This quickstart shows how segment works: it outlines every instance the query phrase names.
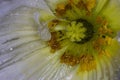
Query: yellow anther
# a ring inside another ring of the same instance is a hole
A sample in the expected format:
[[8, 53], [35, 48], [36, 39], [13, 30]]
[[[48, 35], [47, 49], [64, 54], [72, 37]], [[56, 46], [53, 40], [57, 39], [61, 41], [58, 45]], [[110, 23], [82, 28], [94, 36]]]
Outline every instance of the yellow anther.
[[112, 38], [108, 36], [106, 36], [105, 40], [107, 44], [107, 45], [111, 45], [112, 42]]
[[111, 56], [107, 49], [103, 50], [100, 50], [99, 53], [99, 57], [103, 56], [104, 55], [108, 57], [112, 57]]
[[51, 52], [54, 53], [55, 51], [60, 49], [61, 48], [60, 44], [57, 40], [57, 33], [56, 32], [52, 32], [51, 35], [51, 39], [48, 43], [51, 48]]
[[65, 9], [65, 5], [62, 3], [61, 3], [57, 5], [57, 8], [61, 10], [64, 10]]
[[80, 71], [88, 71], [92, 70], [96, 68], [96, 62], [93, 56], [89, 55], [84, 55], [86, 56], [81, 57], [80, 62]]
[[56, 11], [56, 15], [60, 16], [64, 14], [66, 10], [65, 6], [67, 6], [63, 3], [59, 3], [58, 5], [57, 3], [57, 6], [55, 10]]
[[94, 49], [98, 50], [97, 51], [101, 50], [101, 47], [105, 45], [106, 45], [106, 43], [105, 39], [101, 38], [99, 38], [93, 42]]
[[105, 49], [105, 54], [110, 58], [111, 57], [110, 53], [106, 50]]
[[86, 2], [86, 6], [89, 12], [91, 12], [91, 10], [95, 7], [96, 3], [96, 0], [87, 0]]
[[89, 71], [96, 68], [96, 62], [93, 56], [91, 55], [86, 54], [78, 56], [73, 56], [73, 55], [68, 53], [64, 53], [61, 57], [61, 63], [64, 63], [69, 65], [74, 66], [78, 64], [80, 64], [80, 70], [78, 71]]
[[71, 55], [68, 53], [64, 53], [61, 57], [61, 63], [64, 63], [71, 66], [75, 66], [75, 65], [79, 64], [80, 60], [79, 57]]
[[59, 23], [59, 20], [55, 19], [51, 21], [48, 23], [48, 26], [49, 28], [54, 27]]
[[109, 34], [112, 34], [114, 32], [109, 28], [108, 27], [108, 22], [104, 20], [103, 21], [99, 20], [98, 21], [99, 23], [100, 21], [102, 25], [99, 29], [99, 33], [102, 34], [107, 34], [105, 33]]

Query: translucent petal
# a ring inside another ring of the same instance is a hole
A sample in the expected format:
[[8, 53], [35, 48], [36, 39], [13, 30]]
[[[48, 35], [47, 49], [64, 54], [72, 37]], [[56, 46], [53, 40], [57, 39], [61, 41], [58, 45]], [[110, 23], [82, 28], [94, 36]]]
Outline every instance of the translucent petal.
[[36, 18], [35, 17], [36, 21], [37, 23], [38, 21], [39, 27], [38, 26], [39, 33], [42, 39], [46, 41], [50, 40], [51, 36], [51, 35], [48, 28], [48, 22], [56, 17], [51, 13], [51, 11], [40, 10], [39, 13], [37, 13], [35, 14]]
[[[16, 31], [16, 32], [20, 30], [20, 31], [22, 30], [24, 31], [25, 29], [28, 30], [26, 29], [30, 30], [34, 30], [37, 34], [37, 32], [41, 32], [39, 33], [42, 39], [43, 38], [44, 40], [48, 40], [50, 37], [49, 38], [50, 34], [47, 28], [47, 27], [42, 25], [37, 22], [35, 17], [36, 17], [35, 13], [40, 11], [39, 10], [39, 9], [34, 8], [22, 7], [20, 8], [15, 9], [17, 10], [12, 11], [12, 13], [6, 17], [4, 17], [3, 21], [2, 19], [0, 26], [1, 24], [0, 29], [1, 27], [0, 31], [0, 35], [5, 35], [3, 34], [9, 33], [15, 31]], [[19, 27], [16, 27], [17, 26]], [[30, 26], [32, 27], [29, 27]]]
[[0, 17], [2, 17], [6, 15], [12, 10], [18, 7], [22, 4], [22, 1], [16, 0], [0, 0]]
[[47, 10], [49, 10], [48, 6], [46, 6], [46, 2], [45, 4], [44, 0], [28, 0], [30, 1], [22, 0], [0, 0], [0, 17], [2, 17], [10, 12], [12, 11], [10, 10], [13, 10], [21, 6], [26, 6], [30, 7], [39, 8]]

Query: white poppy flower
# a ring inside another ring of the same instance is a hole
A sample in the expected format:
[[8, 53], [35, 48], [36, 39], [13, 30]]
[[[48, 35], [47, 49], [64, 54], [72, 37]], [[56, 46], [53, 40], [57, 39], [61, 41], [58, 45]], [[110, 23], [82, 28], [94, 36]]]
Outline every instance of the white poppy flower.
[[120, 70], [120, 50], [119, 52], [120, 46], [120, 40], [119, 36], [120, 26], [119, 22], [120, 12], [120, 4], [119, 0], [9, 0], [11, 1], [5, 0], [6, 1], [1, 0], [0, 3], [0, 79], [3, 80], [119, 80]]

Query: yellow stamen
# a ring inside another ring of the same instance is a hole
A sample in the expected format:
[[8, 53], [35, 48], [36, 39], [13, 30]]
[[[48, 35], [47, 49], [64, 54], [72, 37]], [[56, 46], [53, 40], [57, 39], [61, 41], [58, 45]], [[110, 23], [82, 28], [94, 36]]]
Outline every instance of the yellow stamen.
[[59, 3], [58, 5], [57, 3], [57, 6], [55, 10], [56, 11], [56, 15], [59, 16], [63, 15], [65, 12], [66, 11], [65, 6], [67, 6], [63, 3]]
[[105, 39], [101, 38], [99, 38], [93, 42], [94, 49], [98, 50], [97, 51], [101, 50], [101, 47], [104, 45], [106, 45]]
[[107, 45], [111, 45], [112, 41], [112, 38], [107, 36], [106, 36], [105, 40], [107, 44]]
[[78, 71], [88, 71], [92, 70], [96, 68], [96, 63], [94, 57], [91, 55], [86, 54], [79, 56], [75, 56], [71, 55], [68, 53], [64, 53], [61, 57], [61, 63], [64, 63], [68, 65], [73, 66], [80, 64], [80, 70]]
[[110, 53], [106, 50], [105, 51], [106, 56], [108, 56], [110, 58], [111, 57]]
[[98, 24], [102, 24], [103, 22], [103, 21], [102, 17], [98, 16], [96, 19], [96, 21]]
[[109, 34], [112, 34], [114, 32], [109, 28], [108, 27], [108, 22], [100, 17], [98, 17], [97, 20], [98, 23], [103, 25], [98, 29], [100, 34], [107, 34], [105, 33]]
[[87, 0], [86, 2], [86, 6], [89, 12], [91, 12], [94, 7], [95, 7], [96, 1], [97, 0]]
[[68, 53], [64, 53], [61, 57], [61, 63], [64, 63], [71, 66], [75, 66], [75, 65], [79, 64], [80, 60], [80, 57], [75, 56], [71, 55]]
[[51, 40], [48, 42], [50, 47], [51, 47], [51, 52], [54, 53], [55, 51], [60, 49], [60, 47], [61, 49], [60, 44], [57, 40], [57, 36], [56, 32], [52, 32], [51, 35]]
[[59, 23], [59, 20], [55, 19], [51, 21], [48, 23], [48, 26], [49, 28], [54, 27]]
[[93, 56], [89, 55], [86, 55], [82, 57], [80, 61], [80, 71], [88, 71], [92, 70], [96, 68], [96, 62]]
[[111, 56], [107, 49], [99, 51], [99, 58], [104, 55], [105, 56], [109, 57], [110, 59]]

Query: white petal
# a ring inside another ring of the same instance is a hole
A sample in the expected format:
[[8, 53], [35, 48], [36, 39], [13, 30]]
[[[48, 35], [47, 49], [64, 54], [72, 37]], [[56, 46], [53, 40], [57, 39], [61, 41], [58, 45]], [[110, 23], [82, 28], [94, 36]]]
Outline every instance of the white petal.
[[2, 17], [9, 13], [9, 11], [10, 13], [12, 9], [13, 10], [21, 6], [26, 6], [31, 7], [40, 8], [44, 9], [49, 10], [48, 6], [46, 6], [46, 2], [45, 4], [44, 0], [26, 0], [28, 1], [24, 0], [1, 0], [3, 1], [0, 0], [0, 17]]
[[2, 68], [15, 62], [21, 59], [22, 57], [23, 59], [26, 55], [31, 54], [31, 52], [43, 47], [46, 45], [43, 41], [40, 40], [40, 36], [38, 34], [38, 24], [35, 22], [34, 17], [34, 12], [38, 9], [34, 8], [24, 7], [20, 7], [14, 10], [8, 15], [2, 18], [2, 20], [0, 22], [1, 23], [0, 26], [0, 68]]
[[34, 80], [32, 79], [37, 80], [60, 80], [65, 77], [66, 77], [67, 74], [72, 70], [71, 67], [66, 66], [68, 65], [60, 64], [59, 59], [59, 58], [61, 54], [61, 50], [60, 52], [56, 52], [54, 55], [50, 53], [49, 54], [50, 48], [46, 47], [48, 48], [42, 48], [44, 49], [37, 50], [30, 55], [25, 59], [19, 62], [7, 67], [7, 68], [2, 69], [0, 72], [0, 78], [2, 78], [4, 80]]
[[6, 15], [7, 14], [12, 10], [20, 6], [21, 5], [21, 1], [17, 0], [9, 0], [11, 1], [7, 0], [3, 0], [1, 1], [0, 2], [0, 18]]

